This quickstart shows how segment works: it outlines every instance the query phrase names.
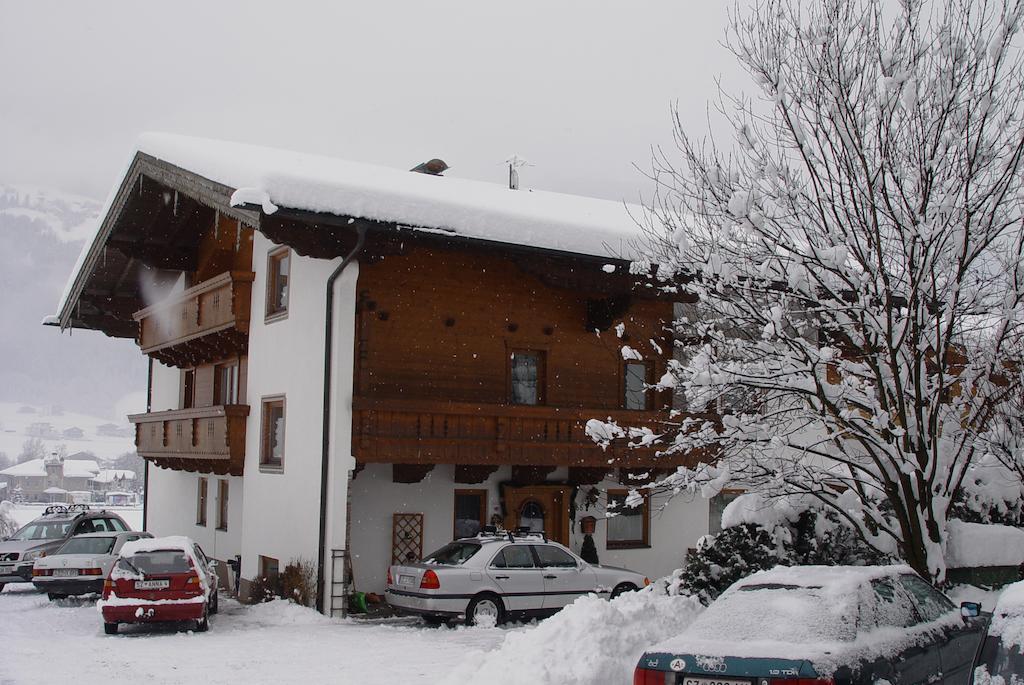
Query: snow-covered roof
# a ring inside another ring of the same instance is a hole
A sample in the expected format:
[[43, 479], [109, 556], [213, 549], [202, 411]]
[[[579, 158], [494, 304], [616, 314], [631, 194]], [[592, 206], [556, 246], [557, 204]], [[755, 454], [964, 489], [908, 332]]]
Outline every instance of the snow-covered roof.
[[[63, 464], [63, 476], [70, 478], [92, 478], [102, 470], [95, 460], [82, 460], [65, 460]], [[20, 477], [46, 477], [46, 471], [45, 464], [43, 459], [35, 459], [20, 463], [0, 471], [0, 475]]]
[[[259, 204], [269, 214], [281, 207], [398, 224], [406, 227], [475, 239], [613, 259], [629, 259], [636, 255], [630, 244], [641, 236], [637, 223], [642, 208], [617, 201], [528, 189], [510, 190], [506, 184], [419, 173], [341, 159], [234, 142], [162, 133], [145, 133], [137, 140], [137, 151], [233, 189], [232, 204]], [[58, 312], [64, 312], [79, 275], [117, 195], [116, 187], [110, 194], [91, 238], [87, 241], [62, 296]]]
[[97, 483], [110, 483], [117, 479], [130, 480], [134, 480], [135, 474], [133, 471], [120, 469], [102, 469], [91, 479]]
[[1024, 530], [1009, 526], [974, 523], [969, 523], [954, 519], [948, 522], [948, 535], [945, 558], [948, 566], [952, 568], [1001, 566], [1017, 566], [1024, 562]]
[[44, 494], [66, 494], [68, 491], [62, 488], [54, 486], [48, 488], [44, 490]]

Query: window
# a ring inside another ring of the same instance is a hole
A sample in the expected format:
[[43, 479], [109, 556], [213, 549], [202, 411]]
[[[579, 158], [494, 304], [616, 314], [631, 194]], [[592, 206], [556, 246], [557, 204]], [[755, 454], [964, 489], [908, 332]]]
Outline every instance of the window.
[[289, 277], [290, 251], [286, 246], [268, 253], [266, 319], [282, 317], [287, 314], [289, 291]]
[[709, 501], [709, 533], [713, 535], [720, 533], [722, 529], [722, 516], [726, 507], [740, 495], [743, 491], [725, 489], [713, 497]]
[[201, 526], [207, 526], [208, 479], [204, 477], [199, 477], [197, 487], [197, 502], [196, 525]]
[[214, 391], [215, 399], [214, 405], [231, 405], [238, 404], [239, 390], [239, 366], [237, 361], [233, 361], [222, 364], [215, 365]]
[[512, 404], [529, 405], [543, 404], [545, 400], [545, 353], [538, 351], [513, 351], [510, 356], [510, 374], [511, 388], [510, 399]]
[[623, 376], [623, 407], [628, 410], [650, 410], [652, 403], [652, 393], [647, 390], [647, 385], [651, 384], [652, 368], [649, 363], [641, 361], [628, 361], [624, 363]]
[[933, 621], [938, 619], [950, 612], [955, 611], [955, 607], [948, 599], [919, 577], [902, 574], [899, 579], [904, 588], [911, 596], [923, 621]]
[[550, 545], [537, 545], [533, 547], [539, 561], [540, 566], [548, 568], [575, 568], [577, 564], [575, 558], [563, 550]]
[[217, 530], [226, 531], [228, 528], [228, 512], [229, 484], [227, 480], [218, 480], [218, 505]]
[[887, 626], [908, 627], [918, 623], [914, 608], [908, 597], [899, 589], [895, 585], [892, 578], [881, 578], [871, 581], [873, 592], [872, 601], [862, 607], [861, 624], [866, 627], [883, 627]]
[[627, 506], [628, 490], [609, 490], [607, 512], [609, 517], [607, 521], [607, 539], [606, 548], [611, 549], [649, 547], [649, 496], [643, 496], [642, 502], [635, 506]]
[[276, 397], [272, 398], [264, 398], [262, 405], [262, 417], [260, 463], [261, 469], [271, 471], [283, 469], [283, 465], [285, 441], [285, 401], [283, 397]]
[[528, 546], [521, 546], [509, 545], [496, 555], [492, 563], [492, 567], [497, 568], [535, 568], [533, 556]]
[[463, 490], [455, 490], [454, 499], [454, 538], [456, 539], [476, 536], [485, 523], [487, 491], [478, 489], [465, 489]]
[[544, 531], [544, 526], [545, 516], [543, 507], [537, 502], [532, 500], [528, 500], [521, 505], [519, 516], [518, 526], [526, 528], [531, 532], [535, 532], [539, 533]]
[[188, 369], [183, 371], [182, 384], [182, 394], [181, 405], [182, 409], [194, 408], [195, 404], [195, 369]]
[[269, 579], [276, 578], [279, 572], [279, 561], [275, 558], [259, 555], [259, 571], [260, 577]]

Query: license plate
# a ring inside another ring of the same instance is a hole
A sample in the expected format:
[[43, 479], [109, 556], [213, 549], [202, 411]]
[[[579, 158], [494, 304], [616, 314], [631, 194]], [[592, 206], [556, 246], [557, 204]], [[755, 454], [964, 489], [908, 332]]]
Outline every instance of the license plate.
[[151, 580], [149, 581], [135, 581], [134, 587], [137, 589], [164, 589], [169, 587], [169, 580]]
[[14, 565], [0, 565], [0, 575], [14, 574]]
[[73, 577], [78, 575], [78, 569], [73, 569], [66, 568], [62, 569], [55, 569], [52, 574], [56, 577]]
[[683, 685], [751, 685], [751, 681], [747, 679], [708, 677], [698, 677], [684, 676]]
[[411, 585], [415, 584], [415, 576], [407, 575], [399, 575], [399, 585]]

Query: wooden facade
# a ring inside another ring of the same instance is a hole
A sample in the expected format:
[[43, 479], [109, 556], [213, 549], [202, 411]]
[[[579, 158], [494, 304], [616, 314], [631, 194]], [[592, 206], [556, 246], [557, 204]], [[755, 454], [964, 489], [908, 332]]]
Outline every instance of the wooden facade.
[[248, 405], [227, 405], [194, 408], [132, 415], [128, 418], [136, 427], [136, 444], [139, 455], [154, 462], [156, 466], [187, 471], [221, 474], [242, 475], [245, 453], [246, 419], [249, 413]]

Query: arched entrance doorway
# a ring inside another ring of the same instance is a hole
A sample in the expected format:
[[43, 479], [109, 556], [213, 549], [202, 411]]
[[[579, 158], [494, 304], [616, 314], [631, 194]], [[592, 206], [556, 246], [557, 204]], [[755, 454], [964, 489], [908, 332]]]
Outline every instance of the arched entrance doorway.
[[545, 515], [544, 509], [540, 503], [534, 500], [526, 500], [520, 507], [518, 523], [519, 527], [527, 527], [530, 531], [539, 533], [544, 531]]

